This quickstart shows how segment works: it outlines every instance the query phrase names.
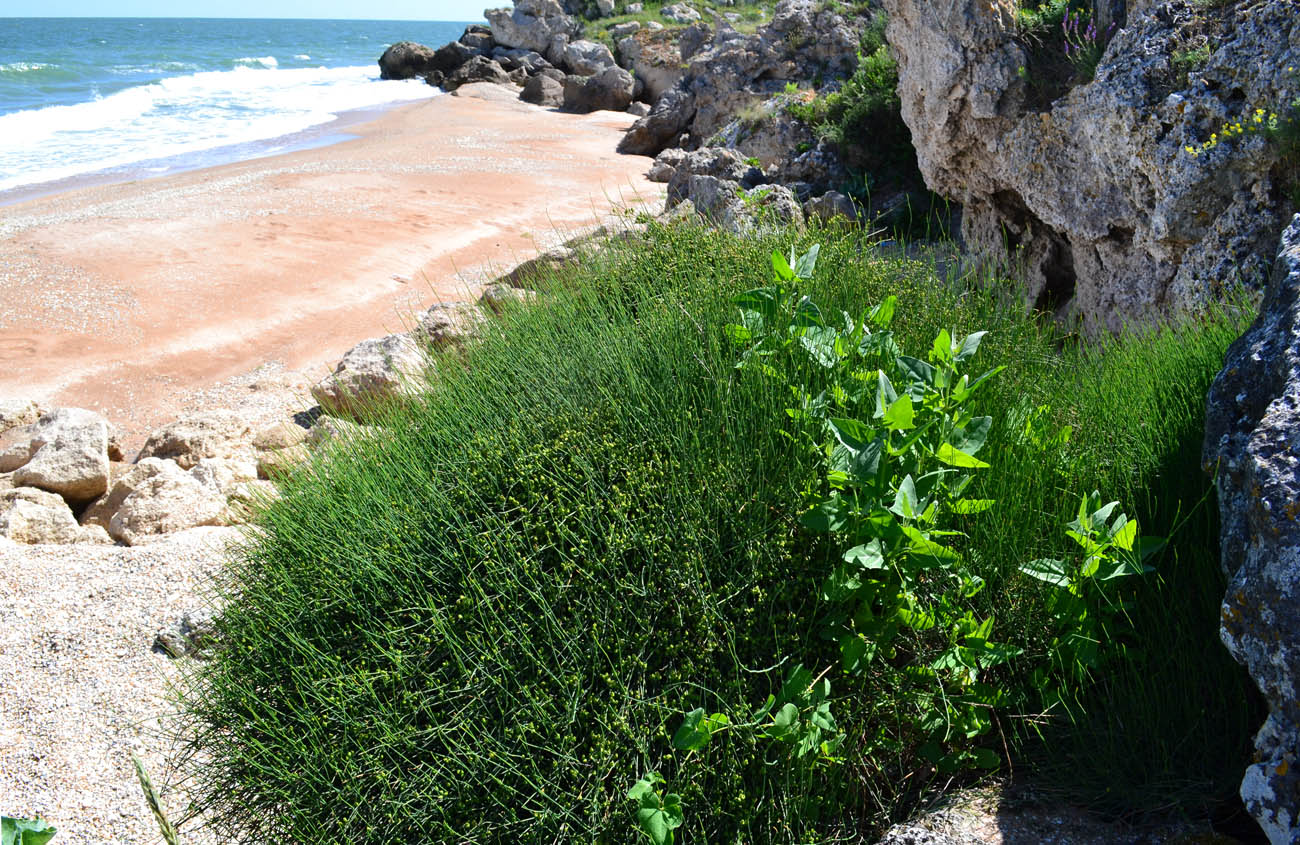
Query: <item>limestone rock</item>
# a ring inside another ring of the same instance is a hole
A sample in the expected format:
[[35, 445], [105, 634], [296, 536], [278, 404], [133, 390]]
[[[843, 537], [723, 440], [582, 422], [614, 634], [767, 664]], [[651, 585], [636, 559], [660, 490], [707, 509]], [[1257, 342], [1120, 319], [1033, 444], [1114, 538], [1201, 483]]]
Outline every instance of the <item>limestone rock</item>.
[[743, 157], [758, 159], [760, 167], [767, 168], [785, 161], [800, 149], [808, 150], [817, 140], [809, 126], [786, 112], [786, 97], [777, 96], [761, 104], [744, 117], [733, 119], [721, 128], [715, 137], [716, 145], [734, 149]]
[[0, 492], [15, 489], [16, 487], [12, 479], [12, 473], [0, 473]]
[[83, 409], [65, 408], [45, 414], [31, 429], [31, 458], [15, 471], [14, 480], [17, 485], [33, 487], [59, 494], [72, 503], [87, 502], [104, 493], [108, 485], [109, 464], [108, 449], [109, 427], [107, 421], [97, 413]]
[[462, 65], [446, 76], [438, 85], [447, 91], [454, 91], [462, 86], [479, 82], [485, 82], [495, 84], [510, 84], [511, 80], [505, 69], [495, 61], [480, 55], [475, 55]]
[[[1043, 94], [1033, 84], [1047, 71], [1034, 67], [1012, 21], [1012, 4], [969, 0], [939, 5], [923, 0], [883, 0], [889, 19], [887, 37], [898, 59], [902, 116], [911, 130], [920, 168], [929, 188], [963, 205], [962, 236], [968, 247], [984, 259], [1025, 268], [1029, 298], [1035, 306], [1081, 317], [1088, 330], [1112, 329], [1194, 307], [1214, 298], [1228, 277], [1262, 287], [1275, 234], [1282, 228], [1282, 196], [1271, 174], [1278, 152], [1261, 134], [1246, 133], [1193, 157], [1185, 148], [1197, 149], [1228, 122], [1250, 121], [1252, 109], [1290, 101], [1296, 86], [1287, 68], [1300, 64], [1300, 19], [1291, 3], [1224, 4], [1221, 14], [1208, 19], [1194, 3], [1173, 2], [1135, 4], [1105, 50], [1092, 81]], [[1180, 78], [1172, 62], [1192, 30], [1213, 47], [1202, 68]]]
[[760, 185], [746, 191], [734, 201], [728, 204], [721, 218], [722, 227], [742, 235], [789, 227], [801, 228], [805, 222], [799, 201], [788, 187], [779, 185]]
[[19, 468], [29, 460], [33, 450], [31, 445], [32, 435], [32, 426], [18, 426], [0, 434], [0, 473], [11, 473]]
[[226, 506], [225, 497], [211, 487], [202, 483], [178, 467], [169, 467], [144, 480], [124, 500], [110, 521], [108, 531], [115, 539], [129, 545], [138, 545], [158, 536], [200, 526], [220, 525]]
[[618, 24], [610, 27], [609, 32], [611, 37], [616, 43], [640, 30], [643, 27], [639, 21], [629, 21], [624, 23]]
[[580, 113], [586, 113], [599, 110], [624, 111], [632, 103], [635, 85], [632, 75], [621, 67], [611, 66], [593, 76], [586, 77], [568, 76], [564, 85], [564, 109]]
[[613, 0], [595, 0], [597, 13], [597, 17], [608, 17], [614, 14], [615, 6]]
[[1224, 370], [1216, 378], [1209, 393], [1203, 459], [1207, 472], [1215, 474], [1221, 519], [1221, 560], [1229, 580], [1221, 614], [1221, 638], [1236, 659], [1245, 665], [1268, 704], [1270, 714], [1255, 739], [1256, 762], [1248, 768], [1241, 787], [1241, 798], [1274, 844], [1300, 841], [1300, 770], [1295, 755], [1300, 746], [1300, 518], [1300, 339], [1300, 215], [1296, 215], [1284, 233], [1261, 312], [1252, 327], [1228, 349]]
[[360, 438], [373, 435], [376, 431], [375, 427], [363, 425], [344, 419], [324, 416], [317, 420], [309, 432], [305, 442], [308, 447], [318, 448], [331, 441], [354, 441]]
[[549, 108], [557, 108], [562, 106], [564, 101], [564, 84], [547, 75], [537, 75], [530, 78], [524, 86], [520, 98], [526, 102]]
[[311, 393], [316, 402], [331, 413], [355, 413], [370, 405], [382, 403], [405, 395], [408, 389], [408, 382], [418, 379], [424, 370], [425, 358], [418, 344], [407, 335], [397, 334], [363, 341], [347, 352], [332, 373], [312, 388]]
[[251, 459], [205, 458], [189, 471], [192, 478], [223, 496], [229, 496], [240, 483], [257, 480], [259, 475], [257, 462]]
[[551, 53], [552, 42], [559, 36], [566, 41], [577, 37], [581, 29], [580, 24], [567, 14], [557, 0], [516, 0], [512, 9], [492, 9], [485, 12], [494, 41], [502, 46], [532, 50], [541, 54], [554, 64], [556, 60]]
[[310, 453], [305, 442], [291, 446], [260, 453], [257, 460], [257, 474], [259, 479], [273, 481], [287, 474], [300, 465], [310, 459]]
[[548, 61], [536, 51], [514, 48], [497, 47], [492, 50], [492, 58], [504, 69], [509, 72], [522, 69], [531, 76], [553, 67]]
[[378, 60], [382, 79], [402, 80], [423, 76], [433, 69], [434, 50], [424, 45], [408, 41], [402, 41], [388, 47]]
[[845, 194], [833, 190], [804, 203], [803, 209], [806, 217], [818, 219], [825, 223], [835, 221], [852, 222], [857, 220], [857, 208], [851, 199]]
[[535, 291], [515, 287], [502, 283], [494, 283], [485, 289], [479, 300], [479, 306], [495, 314], [500, 314], [509, 309], [534, 302], [538, 295]]
[[183, 469], [193, 468], [202, 458], [229, 457], [249, 452], [252, 447], [253, 432], [251, 427], [239, 414], [226, 410], [215, 410], [188, 415], [153, 432], [139, 454], [138, 459], [149, 457], [172, 458]]
[[639, 119], [630, 127], [616, 148], [620, 153], [638, 155], [656, 155], [670, 145], [689, 125], [695, 113], [694, 96], [685, 88], [679, 85], [664, 92], [655, 103], [649, 115]]
[[[669, 208], [687, 198], [693, 198], [692, 177], [705, 176], [735, 183], [748, 190], [765, 180], [762, 172], [747, 162], [736, 151], [720, 147], [707, 147], [687, 154], [678, 159], [668, 183], [666, 204]], [[695, 200], [697, 209], [706, 213], [700, 201]], [[697, 183], [705, 186], [709, 183]]]
[[207, 658], [218, 634], [214, 614], [209, 608], [188, 611], [178, 620], [160, 629], [157, 633], [153, 646], [153, 650], [173, 658], [184, 657]]
[[688, 62], [714, 40], [714, 32], [710, 27], [702, 22], [697, 22], [681, 31], [677, 40], [679, 58], [681, 62]]
[[656, 158], [647, 174], [647, 178], [651, 181], [662, 183], [670, 182], [678, 167], [685, 161], [688, 154], [679, 148], [669, 148], [662, 151]]
[[98, 525], [83, 525], [80, 529], [75, 543], [85, 545], [113, 545], [114, 541], [106, 529]]
[[89, 505], [81, 515], [82, 526], [93, 525], [107, 529], [112, 519], [128, 496], [135, 492], [145, 481], [157, 475], [169, 472], [180, 473], [181, 469], [174, 460], [146, 457], [130, 467], [121, 476], [114, 479], [111, 488], [103, 495]]
[[18, 543], [35, 544], [60, 543], [75, 543], [80, 535], [80, 530], [70, 508], [59, 495], [30, 487], [19, 487], [15, 489], [0, 491], [0, 536]]
[[557, 281], [560, 274], [567, 269], [577, 264], [580, 258], [575, 249], [567, 246], [560, 246], [541, 253], [536, 257], [523, 262], [498, 280], [515, 287], [543, 286]]
[[470, 24], [458, 40], [463, 44], [481, 54], [487, 54], [493, 51], [495, 44], [488, 26], [480, 24]]
[[15, 399], [0, 399], [0, 434], [17, 427], [29, 425], [36, 422], [42, 412], [40, 407], [34, 400], [13, 398]]
[[575, 40], [568, 43], [564, 50], [562, 63], [570, 73], [582, 76], [592, 76], [617, 65], [609, 48], [602, 44], [587, 40]]
[[700, 20], [701, 16], [699, 12], [692, 7], [684, 3], [675, 3], [661, 8], [660, 13], [665, 19], [676, 23], [691, 23]]
[[290, 447], [302, 442], [306, 437], [308, 429], [292, 420], [287, 420], [282, 422], [274, 423], [263, 428], [256, 432], [252, 440], [253, 447], [259, 451], [268, 451]]
[[462, 302], [445, 302], [433, 305], [421, 316], [412, 334], [416, 341], [428, 344], [436, 349], [443, 349], [463, 347], [479, 335], [488, 321], [482, 311], [473, 304]]
[[630, 71], [644, 83], [644, 97], [652, 104], [680, 82], [684, 73], [682, 55], [673, 31], [665, 30], [656, 31], [640, 30], [623, 37], [616, 42], [619, 64]]

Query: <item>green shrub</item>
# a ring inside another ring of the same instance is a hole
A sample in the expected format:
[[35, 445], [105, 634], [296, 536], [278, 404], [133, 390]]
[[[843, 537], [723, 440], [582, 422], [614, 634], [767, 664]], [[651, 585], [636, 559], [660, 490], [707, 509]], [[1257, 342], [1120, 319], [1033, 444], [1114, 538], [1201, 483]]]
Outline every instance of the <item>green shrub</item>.
[[[679, 833], [686, 842], [790, 843], [855, 838], [905, 813], [927, 790], [947, 782], [921, 753], [921, 737], [904, 732], [887, 753], [863, 754], [909, 700], [875, 674], [836, 686], [836, 720], [846, 735], [835, 770], [771, 765], [763, 747], [739, 734], [720, 735], [703, 754], [676, 755], [670, 737], [687, 711], [734, 712], [781, 690], [787, 655], [808, 655], [807, 666], [838, 661], [838, 646], [812, 631], [825, 571], [839, 554], [796, 521], [820, 462], [786, 431], [787, 389], [735, 366], [736, 357], [722, 329], [737, 316], [730, 297], [768, 282], [771, 251], [790, 248], [791, 233], [750, 241], [689, 226], [652, 226], [647, 242], [617, 248], [562, 280], [537, 306], [508, 312], [463, 366], [447, 361], [418, 403], [389, 411], [384, 437], [347, 442], [283, 484], [283, 499], [267, 508], [223, 583], [222, 646], [181, 691], [194, 749], [198, 805], [234, 841], [628, 842], [627, 787], [638, 776], [661, 773], [681, 797], [658, 796], [652, 777], [638, 796], [646, 812], [688, 809]], [[891, 329], [902, 348], [927, 348], [939, 326], [957, 333], [989, 329], [980, 356], [1008, 367], [980, 400], [996, 417], [978, 495], [999, 499], [998, 518], [962, 524], [970, 566], [987, 584], [980, 609], [1040, 656], [1050, 648], [1049, 590], [1016, 571], [1021, 563], [1068, 549], [1058, 527], [1078, 511], [1076, 491], [1098, 489], [1136, 509], [1146, 531], [1158, 534], [1205, 493], [1204, 477], [1173, 459], [1198, 443], [1203, 388], [1239, 322], [1219, 314], [1158, 344], [1136, 337], [1096, 353], [1056, 352], [1057, 336], [1018, 308], [937, 280], [923, 264], [879, 258], [853, 233], [821, 231], [804, 236], [823, 242], [819, 275], [808, 291], [824, 306], [859, 314], [891, 294], [901, 303]], [[1239, 673], [1222, 678], [1212, 616], [1173, 634], [1183, 685], [1215, 682], [1225, 699], [1241, 686]], [[1056, 720], [1066, 732], [1110, 731], [1095, 746], [1145, 732], [1167, 737], [1189, 726], [1180, 714], [1133, 712], [1122, 727]], [[1066, 450], [1027, 437], [1025, 419], [1046, 403], [1039, 428], [1074, 426]], [[1143, 605], [1158, 629], [1194, 606], [1180, 600]], [[1009, 728], [1032, 759], [1035, 737]], [[1013, 682], [1016, 663], [998, 669]]]

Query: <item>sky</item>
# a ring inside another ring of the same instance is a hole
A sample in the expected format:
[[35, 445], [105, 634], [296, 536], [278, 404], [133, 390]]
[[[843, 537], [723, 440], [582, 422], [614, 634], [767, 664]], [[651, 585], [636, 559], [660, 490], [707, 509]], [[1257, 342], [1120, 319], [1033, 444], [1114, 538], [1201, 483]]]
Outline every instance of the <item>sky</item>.
[[176, 0], [0, 0], [0, 17], [171, 17], [290, 18], [392, 20], [481, 21], [483, 9], [494, 6], [510, 6], [509, 0], [310, 0], [184, 0], [180, 3]]

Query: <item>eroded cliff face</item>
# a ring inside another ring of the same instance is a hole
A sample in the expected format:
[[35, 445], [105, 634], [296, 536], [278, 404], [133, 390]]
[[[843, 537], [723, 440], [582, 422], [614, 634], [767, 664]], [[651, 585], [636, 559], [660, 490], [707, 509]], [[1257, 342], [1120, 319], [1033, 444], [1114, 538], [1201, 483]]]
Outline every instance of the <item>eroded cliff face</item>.
[[[899, 61], [901, 112], [913, 135], [921, 171], [931, 189], [964, 205], [962, 235], [972, 253], [1024, 270], [1031, 305], [1079, 318], [1089, 330], [1113, 329], [1202, 305], [1237, 280], [1261, 289], [1267, 279], [1273, 244], [1291, 202], [1279, 183], [1278, 148], [1261, 133], [1245, 133], [1193, 156], [1186, 147], [1198, 148], [1226, 124], [1252, 118], [1255, 109], [1278, 110], [1300, 94], [1300, 7], [1298, 0], [1242, 0], [1215, 8], [1184, 2], [1106, 2], [1098, 15], [1104, 33], [1110, 20], [1117, 24], [1092, 81], [1066, 86], [1044, 78], [1060, 71], [1035, 60], [1044, 48], [1017, 29], [1012, 0], [882, 0], [890, 16], [887, 38]], [[1207, 48], [1198, 66], [1173, 60], [1200, 45]]]
[[1207, 471], [1215, 474], [1221, 512], [1221, 556], [1230, 583], [1222, 607], [1221, 638], [1234, 656], [1247, 667], [1269, 705], [1269, 717], [1256, 737], [1256, 763], [1247, 770], [1241, 788], [1242, 799], [1275, 845], [1300, 841], [1300, 662], [1300, 476], [1300, 214], [1284, 233], [1260, 315], [1248, 331], [1229, 348], [1225, 367], [1214, 382], [1207, 401], [1207, 421], [1203, 457]]

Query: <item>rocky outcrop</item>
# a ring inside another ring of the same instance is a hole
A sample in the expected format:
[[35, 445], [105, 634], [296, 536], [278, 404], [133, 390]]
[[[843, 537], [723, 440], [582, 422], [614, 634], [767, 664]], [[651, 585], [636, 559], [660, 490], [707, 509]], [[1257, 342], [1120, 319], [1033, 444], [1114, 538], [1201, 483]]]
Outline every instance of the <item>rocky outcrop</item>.
[[480, 307], [494, 314], [500, 315], [508, 310], [519, 306], [533, 303], [537, 298], [538, 294], [534, 291], [501, 283], [495, 283], [486, 287], [478, 302]]
[[563, 50], [562, 62], [572, 75], [593, 76], [616, 65], [613, 55], [605, 45], [587, 40], [575, 40], [567, 44]]
[[507, 72], [501, 65], [489, 58], [479, 55], [475, 55], [446, 75], [432, 73], [426, 76], [427, 81], [450, 92], [456, 90], [462, 86], [480, 82], [499, 84], [508, 84], [513, 81]]
[[30, 458], [14, 472], [14, 483], [20, 487], [27, 486], [58, 494], [73, 503], [85, 503], [104, 493], [108, 487], [109, 465], [109, 425], [103, 417], [91, 411], [70, 408], [56, 410], [44, 415], [30, 429]]
[[785, 89], [786, 82], [848, 76], [857, 65], [858, 36], [854, 29], [830, 7], [807, 0], [782, 0], [775, 10], [772, 22], [753, 35], [742, 35], [720, 18], [710, 43], [692, 54], [678, 86], [664, 93], [650, 113], [631, 128], [618, 149], [622, 152], [653, 156], [677, 140], [681, 132], [689, 132], [688, 147], [693, 148], [709, 140], [742, 110], [767, 100]]
[[644, 97], [651, 105], [680, 82], [684, 73], [683, 63], [684, 59], [680, 44], [681, 34], [668, 30], [641, 30], [638, 25], [637, 30], [616, 41], [619, 64], [634, 74], [644, 84]]
[[693, 7], [684, 3], [676, 3], [662, 7], [659, 14], [666, 19], [673, 22], [685, 24], [699, 21], [701, 17], [700, 13]]
[[486, 10], [484, 14], [489, 23], [492, 37], [496, 43], [507, 47], [531, 50], [543, 55], [551, 64], [559, 64], [563, 50], [569, 41], [577, 38], [581, 30], [580, 24], [567, 14], [562, 6], [555, 0], [517, 0], [511, 10], [505, 8]]
[[434, 50], [424, 45], [408, 41], [402, 41], [389, 46], [378, 60], [382, 79], [397, 80], [422, 77], [434, 69]]
[[[1296, 82], [1286, 69], [1300, 64], [1300, 19], [1292, 3], [1213, 4], [1132, 2], [1100, 60], [1093, 80], [1080, 84], [1034, 58], [1014, 23], [1012, 4], [965, 0], [937, 5], [921, 0], [882, 0], [889, 17], [887, 37], [898, 59], [902, 116], [911, 129], [920, 168], [931, 189], [963, 205], [962, 235], [969, 248], [983, 256], [1023, 270], [1032, 304], [1080, 317], [1091, 330], [1112, 329], [1213, 300], [1226, 280], [1263, 284], [1272, 237], [1281, 227], [1281, 194], [1272, 169], [1278, 154], [1260, 134], [1247, 133], [1191, 155], [1228, 123], [1251, 123], [1255, 108], [1272, 109], [1296, 96]], [[1212, 49], [1201, 68], [1180, 76], [1172, 61], [1194, 26], [1202, 28]]]
[[1221, 637], [1236, 659], [1245, 665], [1269, 704], [1269, 716], [1256, 737], [1256, 762], [1248, 768], [1240, 790], [1243, 800], [1275, 845], [1300, 841], [1300, 595], [1300, 218], [1298, 214], [1284, 233], [1260, 315], [1248, 331], [1229, 348], [1224, 369], [1215, 380], [1208, 397], [1204, 460], [1207, 471], [1215, 474], [1221, 518], [1221, 557], [1230, 582], [1222, 608]]
[[619, 67], [610, 67], [594, 76], [582, 76], [570, 75], [564, 82], [564, 109], [578, 113], [587, 113], [600, 110], [625, 111], [632, 102], [636, 83], [631, 74]]
[[548, 108], [558, 108], [564, 105], [564, 83], [550, 76], [540, 74], [531, 77], [525, 84], [520, 97], [523, 101]]

